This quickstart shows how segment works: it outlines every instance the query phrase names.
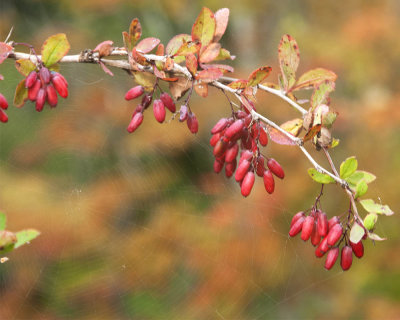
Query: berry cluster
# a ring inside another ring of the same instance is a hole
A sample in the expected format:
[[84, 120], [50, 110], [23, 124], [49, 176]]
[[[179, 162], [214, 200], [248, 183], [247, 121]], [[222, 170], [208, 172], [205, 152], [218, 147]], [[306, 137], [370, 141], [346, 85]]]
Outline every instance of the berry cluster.
[[2, 110], [6, 110], [8, 107], [8, 103], [5, 97], [0, 93], [0, 121], [4, 123], [6, 123], [8, 121], [8, 117], [6, 113]]
[[[135, 109], [130, 122], [126, 130], [130, 133], [134, 132], [141, 124], [144, 118], [143, 113], [151, 104], [153, 100], [154, 90], [152, 92], [144, 94], [144, 90], [143, 86], [139, 85], [132, 88], [126, 92], [125, 97], [127, 101], [137, 98], [143, 95], [141, 102]], [[164, 123], [166, 116], [166, 107], [171, 113], [176, 114], [176, 106], [173, 100], [169, 94], [165, 92], [160, 94], [160, 98], [153, 101], [153, 112], [155, 119], [160, 123]], [[179, 112], [180, 116], [178, 121], [187, 121], [187, 126], [192, 133], [198, 133], [198, 122], [196, 116], [189, 109], [186, 105], [182, 105]]]
[[58, 100], [57, 92], [61, 97], [66, 98], [68, 95], [68, 84], [66, 80], [60, 73], [53, 71], [50, 72], [48, 68], [41, 66], [38, 71], [35, 70], [29, 73], [25, 80], [25, 87], [28, 88], [28, 99], [36, 102], [35, 108], [38, 112], [42, 111], [46, 101], [52, 108], [56, 107]]
[[344, 230], [339, 218], [335, 216], [328, 220], [326, 213], [325, 213], [318, 209], [312, 208], [308, 216], [302, 211], [295, 214], [292, 219], [290, 227], [289, 236], [293, 237], [301, 232], [301, 239], [305, 241], [311, 239], [312, 246], [316, 246], [315, 255], [319, 258], [323, 256], [327, 252], [327, 257], [325, 261], [325, 267], [328, 271], [333, 267], [339, 255], [339, 249], [342, 242], [345, 241], [345, 245], [341, 248], [341, 266], [344, 271], [348, 270], [352, 266], [353, 252], [356, 257], [361, 258], [364, 254], [364, 247], [361, 239], [357, 244], [350, 241], [346, 230]]
[[[233, 113], [233, 117], [220, 119], [211, 130], [212, 136], [210, 140], [210, 144], [213, 148], [213, 154], [215, 158], [214, 165], [214, 171], [217, 173], [221, 172], [225, 163], [225, 174], [229, 179], [235, 172], [235, 180], [240, 184], [242, 196], [247, 197], [250, 193], [255, 181], [255, 172], [259, 177], [263, 177], [265, 189], [270, 194], [274, 192], [275, 184], [273, 174], [282, 180], [284, 177], [284, 171], [278, 162], [271, 158], [266, 158], [260, 153], [259, 144], [265, 147], [268, 143], [268, 138], [266, 130], [259, 121], [253, 122], [251, 115], [241, 111]], [[238, 165], [236, 159], [239, 152], [239, 147], [241, 151]], [[267, 162], [265, 168], [265, 158]]]

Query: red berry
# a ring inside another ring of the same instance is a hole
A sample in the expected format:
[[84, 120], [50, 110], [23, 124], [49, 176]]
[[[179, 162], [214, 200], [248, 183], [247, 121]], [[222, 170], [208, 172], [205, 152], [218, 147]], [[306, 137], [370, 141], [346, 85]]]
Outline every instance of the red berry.
[[38, 78], [35, 83], [28, 89], [28, 96], [29, 100], [34, 101], [35, 101], [39, 90], [41, 87], [41, 82]]
[[282, 179], [284, 178], [284, 172], [282, 168], [278, 162], [275, 159], [271, 158], [270, 158], [267, 163], [268, 168], [272, 171], [271, 172], [279, 178]]
[[38, 93], [36, 100], [36, 110], [39, 112], [43, 110], [44, 105], [46, 101], [46, 90], [43, 88], [41, 88]]
[[322, 240], [318, 246], [315, 251], [315, 255], [318, 257], [322, 257], [329, 249], [329, 247], [327, 241], [327, 237], [326, 237], [322, 239]]
[[243, 179], [241, 186], [241, 192], [244, 197], [247, 197], [250, 193], [254, 184], [255, 178], [254, 172], [250, 171], [249, 170]]
[[224, 163], [218, 160], [215, 160], [214, 163], [213, 168], [215, 173], [219, 173], [222, 170]]
[[268, 138], [267, 134], [264, 129], [264, 128], [261, 127], [259, 131], [259, 141], [262, 146], [267, 146], [268, 142]]
[[348, 270], [351, 267], [352, 263], [352, 252], [353, 252], [351, 247], [346, 245], [346, 246], [343, 247], [341, 253], [341, 266], [344, 271]]
[[215, 145], [213, 150], [213, 154], [215, 157], [219, 157], [224, 155], [228, 146], [228, 142], [227, 144], [223, 139], [221, 139], [217, 141], [216, 145]]
[[146, 109], [147, 109], [151, 103], [152, 101], [152, 95], [148, 94], [147, 94], [145, 95], [144, 95], [142, 99], [141, 104], [145, 110]]
[[179, 121], [182, 122], [186, 120], [188, 116], [188, 107], [186, 105], [182, 105], [179, 112], [180, 112], [180, 114]]
[[187, 121], [187, 125], [191, 133], [194, 134], [198, 132], [198, 122], [197, 118], [194, 113], [190, 112], [188, 115]]
[[37, 79], [37, 72], [35, 71], [31, 71], [28, 75], [25, 80], [25, 87], [27, 88], [31, 88], [34, 84]]
[[44, 86], [50, 82], [50, 70], [45, 67], [41, 67], [39, 71], [39, 76]]
[[52, 84], [50, 84], [46, 86], [46, 89], [47, 101], [51, 107], [56, 107], [57, 103], [58, 103], [58, 99], [56, 91]]
[[57, 72], [53, 71], [51, 71], [51, 77], [58, 77], [63, 81], [65, 86], [68, 88], [68, 83], [64, 76], [61, 74]]
[[338, 217], [337, 216], [333, 216], [330, 220], [329, 218], [328, 225], [328, 230], [329, 230], [336, 224], [340, 223], [340, 221]]
[[313, 246], [317, 246], [320, 242], [321, 241], [321, 237], [318, 232], [317, 229], [317, 224], [315, 221], [314, 224], [311, 236], [311, 242]]
[[153, 111], [155, 119], [160, 123], [161, 123], [165, 120], [166, 112], [163, 102], [159, 99], [158, 99], [154, 101], [153, 106]]
[[302, 240], [307, 241], [310, 237], [312, 233], [314, 225], [314, 217], [310, 215], [306, 217], [303, 224], [301, 238]]
[[57, 75], [52, 77], [52, 83], [54, 87], [58, 93], [61, 97], [66, 98], [68, 95], [68, 88], [62, 78]]
[[323, 237], [327, 235], [328, 231], [328, 223], [326, 214], [324, 212], [318, 211], [317, 221], [317, 225], [318, 233]]
[[125, 99], [128, 101], [139, 97], [140, 96], [144, 93], [144, 89], [143, 86], [139, 85], [128, 90], [125, 95]]
[[240, 132], [244, 127], [244, 125], [245, 125], [243, 120], [239, 119], [240, 120], [237, 120], [230, 126], [226, 129], [225, 134], [224, 134], [227, 139], [231, 139], [234, 135]]
[[289, 236], [293, 237], [297, 235], [302, 229], [305, 219], [304, 217], [300, 217], [291, 227], [289, 232]]
[[160, 98], [164, 104], [164, 105], [167, 109], [173, 113], [177, 112], [176, 111], [176, 106], [173, 100], [168, 93], [165, 92], [160, 95]]
[[265, 170], [263, 176], [264, 185], [266, 190], [269, 194], [272, 194], [274, 191], [275, 182], [274, 184], [274, 178], [270, 170]]
[[133, 132], [139, 127], [143, 120], [143, 113], [137, 113], [132, 117], [131, 121], [128, 126], [127, 129], [128, 132], [131, 133]]
[[236, 157], [238, 153], [239, 149], [239, 145], [236, 143], [226, 151], [225, 156], [225, 161], [228, 162], [232, 162]]
[[328, 271], [329, 270], [332, 268], [336, 261], [338, 257], [339, 253], [339, 248], [337, 247], [333, 247], [335, 248], [331, 248], [328, 253], [327, 256], [325, 263], [325, 267]]
[[246, 117], [247, 115], [247, 113], [243, 112], [245, 111], [240, 110], [235, 113], [235, 114], [238, 119], [241, 119]]
[[0, 110], [0, 121], [4, 123], [6, 123], [8, 121], [8, 117], [6, 113], [1, 109]]
[[238, 182], [242, 181], [244, 177], [249, 170], [251, 164], [249, 161], [245, 160], [244, 160], [240, 163], [239, 164], [235, 174], [235, 180]]
[[343, 230], [341, 225], [339, 224], [335, 224], [329, 231], [327, 238], [328, 245], [331, 246], [335, 245], [338, 240], [339, 240], [343, 233]]
[[253, 153], [252, 152], [248, 150], [245, 150], [241, 152], [240, 157], [239, 164], [244, 160], [250, 161], [253, 157]]
[[0, 92], [0, 108], [6, 110], [8, 107], [8, 103], [5, 97]]
[[233, 174], [235, 171], [237, 163], [235, 158], [232, 162], [227, 162], [225, 166], [225, 171], [226, 177], [230, 178]]
[[213, 135], [210, 140], [210, 144], [213, 148], [220, 139], [221, 135], [219, 133], [214, 135]]
[[358, 258], [359, 258], [363, 257], [364, 253], [364, 247], [362, 242], [361, 239], [358, 243], [354, 243], [350, 241], [350, 245], [354, 253], [354, 255]]
[[293, 226], [296, 221], [302, 217], [305, 218], [305, 215], [303, 211], [299, 211], [301, 212], [296, 213], [293, 217], [291, 221], [290, 229]]
[[262, 156], [258, 156], [256, 162], [256, 172], [259, 177], [263, 177], [265, 169], [264, 162], [264, 157]]
[[211, 134], [215, 134], [220, 132], [225, 129], [228, 124], [229, 124], [229, 120], [226, 118], [221, 118], [214, 126], [211, 130]]

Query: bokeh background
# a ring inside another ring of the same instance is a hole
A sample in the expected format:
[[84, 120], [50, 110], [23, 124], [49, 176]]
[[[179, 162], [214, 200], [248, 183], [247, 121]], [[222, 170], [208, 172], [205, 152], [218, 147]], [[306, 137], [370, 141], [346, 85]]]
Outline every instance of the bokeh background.
[[[272, 196], [266, 194], [261, 180], [257, 179], [255, 189], [247, 199], [242, 198], [237, 183], [212, 172], [212, 151], [208, 144], [210, 127], [230, 110], [224, 96], [213, 88], [206, 100], [195, 97], [191, 106], [200, 119], [200, 133], [190, 135], [185, 125], [174, 121], [160, 126], [149, 113], [139, 130], [130, 136], [125, 130], [136, 103], [126, 103], [122, 96], [134, 83], [123, 71], [115, 70], [112, 79], [96, 65], [62, 65], [61, 70], [70, 82], [70, 97], [54, 109], [37, 113], [29, 102], [21, 110], [11, 107], [8, 112], [11, 121], [0, 128], [0, 210], [8, 215], [8, 229], [15, 231], [32, 226], [43, 232], [38, 239], [8, 255], [10, 261], [0, 265], [0, 319], [298, 319], [400, 319], [400, 244], [398, 215], [380, 219], [376, 233], [389, 239], [382, 243], [367, 243], [365, 257], [354, 262], [349, 272], [342, 272], [338, 265], [328, 272], [323, 267], [324, 261], [315, 258], [312, 246], [286, 236], [292, 214], [310, 206], [320, 189], [308, 176], [306, 170], [310, 165], [297, 149], [269, 144], [266, 152], [284, 165], [287, 178], [277, 182], [276, 191]], [[0, 37], [3, 41], [13, 25], [13, 40], [32, 43], [38, 48], [47, 37], [57, 32], [66, 32], [74, 54], [109, 39], [122, 46], [121, 34], [135, 16], [141, 20], [145, 36], [157, 36], [165, 43], [175, 34], [188, 33], [202, 6], [212, 8], [230, 7], [230, 23], [221, 43], [238, 57], [232, 63], [237, 77], [244, 77], [261, 65], [270, 64], [274, 70], [269, 80], [277, 82], [277, 46], [282, 35], [288, 32], [296, 39], [301, 51], [300, 73], [315, 67], [331, 68], [338, 74], [337, 89], [332, 96], [332, 104], [339, 114], [334, 134], [342, 143], [331, 153], [337, 164], [352, 154], [358, 157], [360, 168], [377, 174], [378, 178], [370, 187], [369, 195], [390, 205], [395, 212], [399, 212], [400, 132], [400, 2], [396, 0], [319, 1], [315, 0], [178, 1], [156, 0], [150, 1], [90, 0], [70, 1], [0, 0]], [[278, 122], [297, 117], [296, 112], [274, 97], [258, 93], [259, 110]], [[344, 213], [349, 203], [337, 186], [328, 186], [321, 202], [329, 216]], [[0, 70], [7, 80], [0, 83], [0, 91], [12, 102], [13, 90], [22, 77], [13, 68], [13, 61], [5, 61]]]

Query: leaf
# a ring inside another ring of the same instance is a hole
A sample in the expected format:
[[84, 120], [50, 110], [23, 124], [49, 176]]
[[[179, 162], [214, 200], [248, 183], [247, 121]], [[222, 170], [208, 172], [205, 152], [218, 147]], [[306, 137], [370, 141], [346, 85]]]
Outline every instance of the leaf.
[[311, 97], [310, 101], [312, 109], [314, 109], [320, 105], [326, 102], [326, 100], [331, 92], [334, 91], [335, 87], [335, 83], [331, 81], [327, 80], [318, 85], [314, 91]]
[[377, 221], [378, 217], [376, 213], [370, 213], [365, 217], [363, 222], [365, 227], [367, 230], [371, 230], [374, 229], [375, 225]]
[[160, 43], [157, 48], [156, 53], [156, 55], [160, 56], [164, 56], [165, 54], [165, 48], [163, 44], [161, 43]]
[[332, 111], [330, 111], [324, 115], [322, 121], [323, 126], [329, 129], [330, 128], [331, 128], [337, 117], [338, 113], [339, 112]]
[[197, 41], [201, 43], [201, 46], [205, 47], [210, 44], [213, 39], [216, 29], [216, 21], [213, 13], [209, 8], [203, 7], [192, 28], [191, 36], [193, 41]]
[[280, 89], [279, 85], [278, 85], [274, 83], [268, 82], [264, 82], [266, 83], [262, 83], [261, 86], [263, 86], [277, 90], [281, 90]]
[[235, 69], [231, 66], [222, 64], [200, 64], [201, 68], [204, 69], [217, 68], [221, 70], [223, 72], [233, 72], [234, 70]]
[[138, 19], [136, 18], [131, 21], [128, 34], [127, 32], [123, 32], [123, 39], [125, 47], [129, 53], [132, 49], [133, 49], [137, 42], [140, 38], [142, 34], [142, 30], [141, 25]]
[[153, 66], [154, 75], [158, 78], [162, 79], [166, 77], [166, 75], [164, 71], [158, 69], [157, 66]]
[[174, 62], [172, 58], [171, 60], [171, 57], [167, 57], [164, 64], [164, 69], [168, 71], [172, 70], [174, 66]]
[[6, 221], [7, 219], [5, 214], [1, 212], [0, 213], [0, 230], [4, 230], [6, 226]]
[[334, 148], [339, 145], [340, 141], [339, 139], [332, 138], [331, 146], [328, 147], [330, 148]]
[[191, 86], [191, 81], [190, 81], [185, 78], [179, 78], [178, 81], [174, 82], [170, 82], [169, 85], [170, 92], [175, 100], [177, 100], [183, 96], [189, 89]]
[[336, 81], [337, 77], [337, 76], [333, 71], [322, 68], [316, 68], [304, 73], [297, 81], [296, 83], [291, 90], [292, 91], [311, 88], [316, 86], [322, 82], [328, 80], [334, 82]]
[[153, 76], [147, 73], [142, 72], [138, 72], [132, 71], [131, 73], [133, 76], [134, 77], [134, 81], [139, 85], [143, 86], [146, 92], [147, 91], [151, 91], [153, 88]]
[[186, 56], [186, 66], [190, 73], [194, 76], [197, 72], [198, 63], [197, 60], [196, 56], [194, 54], [190, 54]]
[[323, 125], [319, 124], [311, 127], [303, 138], [304, 143], [305, 142], [312, 139], [315, 136], [320, 132], [322, 126]]
[[297, 118], [296, 119], [290, 120], [280, 125], [281, 128], [290, 133], [294, 136], [298, 136], [302, 128], [303, 124], [303, 119]]
[[136, 46], [136, 50], [140, 51], [142, 53], [148, 53], [154, 49], [160, 43], [160, 39], [152, 37], [151, 37], [141, 40]]
[[368, 236], [371, 240], [379, 241], [383, 241], [387, 239], [386, 238], [382, 238], [376, 234], [370, 232], [369, 231]]
[[23, 230], [16, 233], [17, 241], [15, 245], [15, 248], [17, 248], [29, 242], [34, 239], [41, 234], [40, 233], [40, 232], [34, 229], [25, 229], [27, 230]]
[[18, 71], [19, 72], [24, 76], [26, 77], [32, 71], [36, 69], [36, 66], [31, 60], [27, 59], [20, 59], [15, 62], [15, 66]]
[[[340, 164], [340, 177], [343, 179], [345, 179], [353, 174], [356, 170], [358, 166], [358, 162], [355, 156], [348, 158]], [[357, 180], [357, 182], [356, 185], [358, 182]]]
[[104, 72], [110, 75], [110, 76], [114, 76], [114, 75], [100, 59], [99, 62], [99, 63]]
[[350, 241], [353, 243], [357, 243], [361, 240], [365, 233], [365, 232], [364, 228], [357, 223], [354, 223], [351, 229], [350, 234]]
[[272, 69], [270, 66], [263, 66], [253, 71], [250, 75], [248, 79], [248, 86], [250, 87], [255, 86], [262, 82], [265, 78], [267, 78], [270, 73]]
[[12, 232], [6, 230], [2, 230], [1, 232], [0, 230], [0, 248], [3, 248], [13, 244], [17, 242], [17, 238], [15, 234]]
[[145, 57], [139, 52], [135, 49], [137, 48], [133, 48], [132, 51], [132, 57], [134, 61], [142, 65], [147, 65], [149, 64]]
[[201, 46], [201, 44], [196, 42], [189, 41], [182, 44], [182, 45], [177, 51], [175, 54], [175, 56], [186, 56], [189, 54], [194, 54], [198, 52]]
[[213, 60], [228, 60], [226, 59], [234, 60], [235, 58], [235, 56], [232, 56], [228, 50], [223, 48], [221, 48], [219, 53], [217, 57]]
[[268, 135], [269, 133], [270, 140], [278, 144], [283, 145], [296, 145], [296, 143], [284, 134], [276, 129], [270, 126], [267, 126], [268, 130]]
[[211, 43], [203, 50], [200, 56], [199, 61], [202, 63], [208, 63], [216, 59], [219, 54], [221, 47], [222, 46], [218, 43]]
[[208, 85], [205, 83], [201, 83], [194, 85], [194, 89], [198, 95], [204, 98], [208, 96]]
[[335, 183], [335, 180], [330, 176], [326, 174], [318, 172], [315, 168], [310, 168], [309, 170], [308, 168], [308, 173], [313, 180], [319, 183], [325, 184], [334, 183]]
[[46, 67], [48, 67], [56, 63], [64, 57], [70, 49], [70, 45], [65, 34], [63, 33], [59, 33], [48, 38], [43, 44], [41, 52], [42, 54], [42, 60]]
[[107, 40], [98, 44], [93, 51], [95, 52], [99, 52], [99, 57], [108, 56], [110, 55], [113, 50], [112, 44], [113, 46], [113, 41], [109, 40]]
[[14, 48], [4, 42], [0, 42], [0, 64], [5, 60], [12, 51], [13, 49]]
[[243, 79], [238, 79], [240, 80], [236, 80], [228, 84], [227, 86], [233, 89], [239, 90], [243, 89], [247, 87], [248, 81]]
[[360, 201], [361, 204], [366, 211], [372, 213], [383, 214], [387, 216], [390, 216], [394, 214], [394, 212], [388, 207], [390, 206], [375, 203], [372, 199], [366, 199]]
[[349, 186], [353, 188], [357, 185], [360, 180], [366, 180], [364, 181], [368, 184], [372, 182], [376, 179], [376, 176], [368, 172], [364, 171], [356, 171], [350, 176], [345, 179], [349, 184]]
[[187, 34], [179, 34], [175, 36], [168, 42], [168, 43], [165, 50], [168, 55], [175, 55], [175, 54], [182, 45], [183, 44], [187, 42], [191, 41], [191, 36]]
[[223, 76], [223, 72], [220, 69], [216, 68], [209, 68], [211, 69], [203, 70], [197, 73], [196, 79], [208, 83], [208, 82], [212, 82], [219, 79], [219, 78]]
[[287, 91], [295, 84], [295, 74], [299, 64], [300, 59], [300, 55], [298, 46], [294, 38], [287, 34], [281, 38], [278, 50], [279, 62], [283, 80], [284, 90]]
[[29, 89], [25, 88], [25, 79], [24, 79], [17, 85], [14, 97], [14, 105], [19, 108], [23, 106], [25, 102], [28, 98], [28, 90]]
[[355, 198], [361, 197], [362, 196], [367, 192], [368, 188], [368, 186], [365, 180], [362, 180], [357, 184], [355, 192], [356, 190]]
[[212, 42], [218, 42], [221, 38], [225, 32], [226, 30], [229, 19], [229, 9], [227, 8], [223, 8], [216, 11], [214, 16], [216, 21], [216, 28], [214, 36]]

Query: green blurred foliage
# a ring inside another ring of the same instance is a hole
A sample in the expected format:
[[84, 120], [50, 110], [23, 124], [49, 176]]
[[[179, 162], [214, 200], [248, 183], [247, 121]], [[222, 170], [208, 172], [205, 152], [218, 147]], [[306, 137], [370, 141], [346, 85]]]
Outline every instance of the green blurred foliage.
[[[112, 79], [94, 65], [62, 65], [61, 70], [70, 83], [70, 97], [55, 109], [37, 113], [29, 102], [21, 109], [9, 108], [10, 123], [0, 126], [0, 210], [7, 212], [9, 229], [37, 228], [42, 235], [32, 243], [10, 254], [8, 263], [0, 265], [0, 319], [68, 318], [91, 319], [131, 318], [147, 319], [397, 319], [400, 313], [400, 256], [399, 219], [397, 215], [379, 218], [377, 233], [390, 239], [382, 243], [367, 243], [365, 257], [344, 274], [337, 266], [328, 272], [323, 269], [323, 261], [315, 259], [311, 245], [287, 237], [288, 223], [295, 212], [310, 206], [319, 190], [307, 175], [309, 164], [294, 148], [270, 144], [266, 150], [285, 166], [286, 179], [278, 182], [275, 195], [267, 195], [260, 180], [247, 200], [242, 198], [237, 184], [212, 173], [212, 153], [208, 144], [209, 130], [218, 118], [227, 114], [229, 107], [224, 96], [212, 88], [206, 101], [195, 97], [191, 106], [200, 119], [200, 134], [190, 135], [185, 125], [175, 122], [159, 125], [148, 112], [140, 129], [131, 136], [125, 130], [135, 104], [124, 101], [123, 94], [134, 83], [124, 72], [116, 70]], [[331, 69], [338, 74], [337, 89], [332, 96], [332, 104], [339, 113], [333, 134], [342, 141], [332, 153], [337, 164], [355, 154], [360, 168], [376, 174], [379, 179], [368, 187], [370, 196], [388, 204], [396, 213], [400, 166], [399, 55], [400, 4], [396, 0], [339, 2], [331, 0], [279, 1], [151, 1], [95, 0], [67, 1], [12, 0], [0, 2], [0, 38], [4, 39], [14, 25], [12, 40], [31, 43], [38, 47], [51, 34], [65, 31], [71, 44], [71, 53], [94, 47], [104, 39], [122, 45], [121, 33], [135, 16], [141, 20], [144, 36], [158, 36], [164, 44], [176, 33], [188, 33], [201, 7], [207, 6], [214, 10], [229, 6], [231, 14], [227, 32], [220, 42], [238, 58], [232, 63], [238, 78], [262, 65], [269, 64], [274, 68], [269, 80], [277, 81], [277, 46], [282, 35], [289, 32], [297, 41], [301, 52], [300, 73], [316, 66]], [[279, 122], [299, 116], [279, 100], [259, 92], [259, 110]], [[346, 211], [347, 201], [337, 186], [327, 186], [322, 203], [329, 216]], [[0, 90], [11, 102], [14, 88], [22, 77], [13, 69], [13, 61], [7, 61], [0, 66], [6, 80], [0, 83]]]

